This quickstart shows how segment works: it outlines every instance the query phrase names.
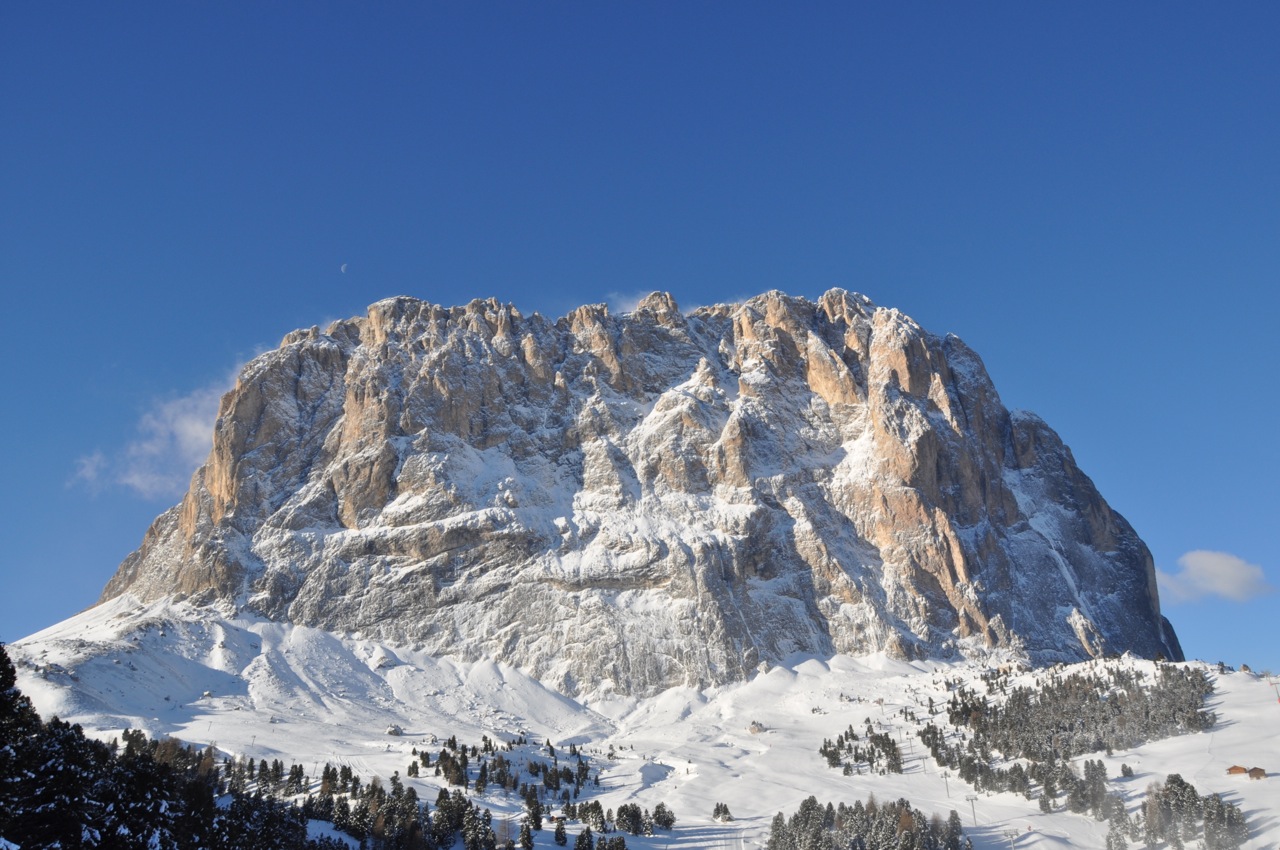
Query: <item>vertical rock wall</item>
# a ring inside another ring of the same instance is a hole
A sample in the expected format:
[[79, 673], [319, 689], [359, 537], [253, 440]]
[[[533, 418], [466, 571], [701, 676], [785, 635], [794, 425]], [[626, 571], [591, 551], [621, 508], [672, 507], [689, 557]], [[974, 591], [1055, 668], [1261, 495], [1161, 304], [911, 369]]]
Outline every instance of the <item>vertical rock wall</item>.
[[175, 593], [332, 630], [410, 643], [440, 654], [500, 657], [574, 691], [587, 687], [642, 693], [677, 684], [708, 684], [743, 678], [760, 664], [796, 653], [887, 651], [900, 656], [956, 657], [1004, 649], [1044, 663], [1123, 651], [1180, 658], [1175, 635], [1160, 615], [1150, 554], [1126, 521], [1108, 507], [1055, 434], [1037, 417], [1006, 412], [977, 355], [955, 337], [940, 338], [860, 295], [834, 290], [814, 302], [775, 292], [683, 315], [669, 295], [655, 293], [622, 317], [592, 304], [554, 321], [488, 300], [449, 309], [405, 297], [379, 302], [365, 316], [294, 334], [247, 366], [221, 407], [211, 454], [181, 505], [161, 516], [104, 591], [104, 599], [126, 592], [148, 599]]

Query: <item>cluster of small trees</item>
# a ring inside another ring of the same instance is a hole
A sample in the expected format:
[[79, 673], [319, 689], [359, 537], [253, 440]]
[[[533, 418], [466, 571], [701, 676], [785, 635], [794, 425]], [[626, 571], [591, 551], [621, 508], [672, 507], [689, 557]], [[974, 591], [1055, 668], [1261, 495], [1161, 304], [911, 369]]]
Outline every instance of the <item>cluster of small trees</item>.
[[308, 795], [302, 805], [302, 811], [309, 818], [331, 822], [335, 828], [356, 839], [367, 840], [372, 845], [390, 850], [436, 846], [425, 804], [420, 803], [415, 790], [403, 784], [398, 774], [393, 774], [389, 782], [390, 790], [385, 789], [376, 777], [363, 786], [354, 775], [348, 780], [346, 793], [334, 793], [341, 782], [325, 781], [339, 775], [327, 764], [318, 795]]
[[594, 835], [589, 825], [581, 831], [574, 842], [574, 850], [625, 850], [626, 846], [625, 839], [621, 836]]
[[900, 749], [886, 732], [875, 732], [871, 719], [866, 718], [865, 747], [861, 742], [851, 723], [834, 741], [825, 738], [818, 752], [825, 758], [830, 768], [842, 768], [844, 775], [862, 772], [864, 766], [868, 773], [903, 773], [903, 763]]
[[[1065, 791], [1067, 808], [1107, 820], [1120, 802], [1107, 798], [1104, 765], [1086, 761], [1084, 778], [1078, 775], [1070, 761], [1073, 756], [1131, 746], [1177, 734], [1210, 728], [1217, 718], [1203, 708], [1205, 696], [1212, 692], [1212, 683], [1202, 670], [1160, 663], [1148, 682], [1139, 670], [1113, 666], [1101, 674], [1077, 672], [1052, 678], [1037, 688], [1019, 687], [1009, 689], [1006, 675], [993, 673], [983, 677], [988, 690], [1004, 694], [1004, 701], [993, 701], [959, 685], [945, 708], [949, 720], [964, 733], [950, 738], [932, 721], [919, 730], [919, 737], [938, 764], [955, 770], [961, 779], [981, 791], [1007, 791], [1033, 798], [1033, 784], [1041, 785], [1040, 808], [1050, 812], [1059, 793]], [[996, 764], [1001, 760], [1014, 761], [1006, 768]]]
[[436, 802], [436, 809], [430, 819], [431, 826], [428, 850], [451, 847], [459, 835], [462, 840], [463, 850], [495, 850], [498, 841], [492, 826], [492, 816], [489, 810], [481, 809], [456, 789], [451, 793], [442, 788]]
[[915, 808], [905, 799], [879, 804], [873, 796], [865, 803], [858, 801], [851, 806], [827, 804], [823, 806], [811, 795], [789, 819], [779, 812], [773, 819], [765, 850], [835, 850], [842, 847], [851, 850], [962, 850], [971, 846], [962, 831], [959, 815], [953, 809], [945, 820], [936, 815], [930, 817]]
[[643, 809], [637, 804], [623, 804], [619, 808], [615, 817], [613, 810], [605, 810], [597, 799], [583, 803], [577, 804], [570, 803], [564, 810], [566, 817], [579, 819], [586, 827], [599, 833], [606, 834], [615, 830], [624, 831], [634, 835], [653, 836], [655, 828], [667, 830], [672, 829], [676, 822], [675, 816], [664, 803], [658, 803], [652, 812], [647, 809]]
[[644, 835], [653, 836], [655, 826], [652, 815], [647, 809], [642, 810], [638, 804], [622, 804], [618, 809], [615, 822], [618, 831], [623, 831], [635, 836]]
[[1015, 761], [1008, 769], [993, 764], [993, 755], [978, 736], [971, 737], [963, 744], [958, 740], [948, 743], [944, 730], [932, 723], [927, 723], [918, 732], [919, 737], [937, 763], [956, 772], [960, 779], [980, 791], [1005, 791], [1022, 794], [1031, 800], [1032, 781], [1041, 782], [1047, 789], [1065, 778], [1074, 778], [1074, 771], [1069, 761], [1053, 759], [1047, 762], [1032, 762], [1028, 770]]
[[[1118, 796], [1107, 793], [1107, 773], [1105, 765], [1101, 760], [1086, 760], [1083, 764], [1083, 776], [1078, 778], [1073, 775], [1067, 778], [1062, 786], [1067, 792], [1067, 808], [1074, 813], [1088, 813], [1098, 820], [1110, 820], [1125, 811], [1123, 800]], [[1041, 798], [1052, 800], [1054, 788], [1050, 784]]]
[[[298, 764], [291, 764], [286, 777], [284, 763], [277, 759], [269, 763], [264, 758], [257, 763], [250, 759], [228, 759], [223, 764], [224, 789], [232, 793], [245, 793], [258, 792], [271, 796], [293, 796], [304, 793], [307, 786], [307, 778], [303, 767]], [[136, 730], [127, 730], [122, 734], [127, 746], [131, 734], [145, 738], [145, 734]], [[163, 751], [166, 742], [161, 742], [159, 750]]]
[[[435, 764], [435, 774], [442, 777], [447, 784], [468, 788], [470, 783], [467, 771], [468, 763], [468, 755], [465, 748], [456, 754], [453, 750], [446, 748], [441, 750]], [[424, 753], [419, 760], [425, 758]]]
[[[1085, 759], [1080, 775], [1070, 761], [1073, 756], [1130, 747], [1169, 736], [1211, 728], [1217, 717], [1203, 708], [1205, 697], [1212, 692], [1212, 682], [1203, 670], [1160, 663], [1148, 682], [1139, 671], [1124, 667], [1109, 668], [1102, 675], [1077, 672], [1052, 679], [1039, 688], [1008, 688], [1006, 677], [994, 674], [984, 678], [989, 689], [1005, 694], [1004, 702], [994, 702], [959, 686], [945, 708], [951, 722], [965, 731], [948, 741], [942, 729], [930, 722], [920, 730], [919, 737], [939, 764], [956, 770], [960, 778], [979, 790], [1012, 791], [1033, 798], [1033, 784], [1040, 784], [1039, 804], [1042, 811], [1051, 812], [1062, 793], [1066, 809], [1109, 822], [1108, 850], [1126, 847], [1131, 839], [1152, 848], [1164, 840], [1176, 850], [1198, 835], [1209, 850], [1231, 850], [1248, 838], [1247, 826], [1241, 810], [1213, 794], [1202, 797], [1175, 773], [1162, 785], [1152, 785], [1140, 810], [1129, 815], [1121, 798], [1107, 790], [1107, 770], [1102, 760]], [[994, 765], [997, 758], [1026, 760], [1005, 768]], [[1124, 764], [1121, 773], [1132, 777], [1133, 771]]]
[[1000, 678], [993, 683], [1008, 696], [998, 704], [961, 687], [946, 705], [951, 724], [969, 729], [981, 749], [1036, 761], [1073, 757], [1099, 751], [1131, 748], [1148, 741], [1208, 729], [1217, 721], [1214, 713], [1204, 710], [1204, 700], [1213, 690], [1211, 680], [1203, 670], [1160, 663], [1150, 684], [1145, 681], [1140, 671], [1124, 667], [1111, 667], [1102, 675], [1075, 672], [1059, 678], [1055, 677], [1035, 688], [1019, 687], [1009, 690]]
[[1126, 850], [1131, 840], [1151, 849], [1164, 842], [1173, 850], [1195, 845], [1208, 850], [1235, 850], [1248, 840], [1248, 827], [1239, 808], [1213, 794], [1202, 796], [1178, 774], [1168, 774], [1165, 783], [1150, 784], [1143, 804], [1133, 814], [1127, 813], [1119, 797], [1104, 793], [1105, 771], [1101, 761], [1085, 763], [1085, 775], [1068, 796], [1068, 807], [1074, 812], [1088, 812], [1098, 819], [1110, 822], [1106, 842], [1107, 850]]
[[[505, 755], [513, 750], [513, 744], [499, 745], [484, 735], [481, 746], [459, 746], [455, 736], [450, 736], [434, 761], [434, 773], [450, 785], [473, 789], [479, 795], [492, 786], [527, 797], [531, 792], [547, 794], [558, 798], [565, 804], [579, 797], [583, 788], [592, 780], [590, 764], [574, 746], [569, 747], [569, 757], [575, 761], [572, 767], [560, 762], [554, 746], [548, 745], [549, 763], [530, 758], [526, 763], [527, 780], [521, 768]], [[419, 777], [421, 770], [433, 766], [428, 752], [419, 753], [414, 749], [415, 759], [408, 765], [407, 776]], [[525, 743], [523, 737], [514, 743]]]
[[360, 778], [354, 774], [349, 765], [344, 764], [336, 768], [327, 761], [322, 769], [319, 790], [322, 796], [335, 794], [357, 793], [360, 785]]
[[599, 801], [593, 800], [578, 804], [569, 804], [564, 810], [566, 817], [577, 819], [587, 827], [599, 833], [606, 833], [612, 830], [613, 815], [612, 811], [607, 812]]
[[1202, 796], [1178, 774], [1169, 774], [1163, 784], [1149, 785], [1140, 816], [1132, 819], [1130, 834], [1135, 840], [1141, 839], [1148, 847], [1163, 839], [1175, 850], [1188, 846], [1199, 836], [1206, 850], [1234, 850], [1248, 840], [1249, 832], [1241, 809], [1213, 794]]
[[[1033, 785], [1040, 785], [1039, 806], [1042, 812], [1052, 812], [1060, 794], [1065, 794], [1065, 807], [1074, 813], [1088, 814], [1099, 820], [1113, 820], [1124, 813], [1124, 804], [1120, 796], [1107, 792], [1107, 768], [1102, 760], [1084, 760], [1081, 775], [1070, 760], [1051, 755], [1047, 761], [1032, 761], [1027, 768], [1016, 762], [1007, 768], [995, 767], [988, 762], [992, 754], [981, 750], [972, 738], [965, 746], [943, 744], [941, 729], [929, 723], [920, 731], [920, 736], [939, 764], [956, 770], [960, 779], [972, 785], [979, 791], [1005, 791], [1022, 794], [1029, 800], [1033, 798]], [[1132, 770], [1125, 764], [1121, 771], [1127, 776], [1132, 776]]]

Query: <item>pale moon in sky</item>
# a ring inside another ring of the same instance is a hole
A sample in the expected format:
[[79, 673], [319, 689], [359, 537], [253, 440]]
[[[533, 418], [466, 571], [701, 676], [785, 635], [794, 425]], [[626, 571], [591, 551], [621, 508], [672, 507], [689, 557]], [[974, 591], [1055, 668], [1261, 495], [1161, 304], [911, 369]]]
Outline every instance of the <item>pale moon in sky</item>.
[[345, 263], [341, 265], [340, 272], [345, 273], [347, 269], [347, 264]]

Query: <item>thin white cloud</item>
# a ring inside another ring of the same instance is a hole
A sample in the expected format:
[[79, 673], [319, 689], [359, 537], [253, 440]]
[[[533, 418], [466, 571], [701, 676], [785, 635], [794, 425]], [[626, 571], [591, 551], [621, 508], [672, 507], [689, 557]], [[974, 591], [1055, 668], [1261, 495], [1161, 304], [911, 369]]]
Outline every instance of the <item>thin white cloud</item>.
[[655, 290], [644, 290], [630, 293], [610, 292], [606, 295], [606, 301], [612, 313], [618, 314], [634, 312], [640, 302]]
[[144, 414], [138, 424], [139, 437], [125, 448], [117, 481], [148, 498], [181, 494], [186, 488], [192, 473], [206, 458], [211, 447], [212, 429], [223, 387], [204, 387], [187, 395], [160, 403]]
[[1157, 577], [1162, 600], [1175, 604], [1195, 601], [1207, 597], [1214, 596], [1238, 602], [1244, 602], [1275, 591], [1274, 587], [1267, 581], [1262, 568], [1229, 553], [1203, 550], [1186, 552], [1178, 560], [1179, 570], [1176, 574], [1157, 570]]
[[206, 460], [212, 445], [212, 433], [220, 399], [229, 387], [228, 382], [218, 382], [175, 398], [157, 400], [141, 416], [136, 426], [136, 437], [119, 450], [112, 452], [95, 451], [78, 459], [72, 482], [97, 491], [108, 485], [122, 486], [145, 498], [176, 498], [184, 493], [196, 468]]
[[76, 460], [76, 471], [73, 477], [73, 481], [84, 485], [92, 489], [96, 489], [100, 487], [103, 474], [107, 464], [107, 459], [101, 451], [96, 451], [88, 455], [84, 456]]
[[[634, 312], [640, 302], [654, 292], [662, 290], [647, 289], [631, 292], [624, 292], [612, 291], [606, 294], [605, 301], [613, 314], [629, 313]], [[740, 304], [750, 299], [754, 294], [740, 294], [735, 296], [706, 301], [698, 301], [687, 303], [677, 300], [682, 314], [688, 316], [700, 308], [717, 304]]]

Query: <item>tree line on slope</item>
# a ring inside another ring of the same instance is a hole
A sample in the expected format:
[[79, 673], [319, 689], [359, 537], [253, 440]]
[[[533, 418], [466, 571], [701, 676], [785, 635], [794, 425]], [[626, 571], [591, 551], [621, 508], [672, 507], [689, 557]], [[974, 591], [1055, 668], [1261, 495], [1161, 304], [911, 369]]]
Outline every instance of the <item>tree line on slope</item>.
[[[227, 758], [219, 765], [211, 746], [202, 750], [170, 740], [150, 740], [139, 730], [125, 730], [121, 742], [102, 743], [56, 717], [44, 723], [16, 684], [16, 671], [0, 643], [0, 838], [24, 848], [109, 848], [160, 850], [329, 850], [347, 845], [332, 838], [307, 839], [307, 820], [328, 821], [368, 850], [442, 850], [460, 845], [463, 850], [498, 850], [499, 840], [490, 810], [479, 807], [458, 788], [440, 790], [433, 810], [394, 773], [386, 789], [376, 777], [364, 784], [347, 766], [324, 765], [317, 791], [308, 794], [310, 781], [301, 765]], [[575, 840], [575, 850], [625, 850], [625, 838], [609, 834], [620, 828], [636, 836], [674, 827], [675, 818], [661, 802], [651, 813], [632, 804], [605, 812], [597, 800], [565, 804], [566, 816], [581, 818], [585, 825]], [[570, 778], [558, 769], [554, 747], [549, 747], [551, 766], [531, 759], [524, 766], [544, 784], [518, 783], [526, 804], [518, 838], [506, 838], [503, 850], [531, 850], [542, 819], [541, 788], [554, 793], [560, 781], [571, 782], [573, 798], [585, 786], [590, 763], [572, 746], [569, 753], [577, 762]], [[437, 762], [454, 763], [452, 783], [466, 788], [488, 769], [481, 758], [473, 776], [468, 773], [467, 749], [451, 737]], [[473, 760], [482, 752], [492, 755], [494, 778], [510, 789], [520, 774], [512, 761], [499, 762], [501, 747], [486, 737], [479, 748], [470, 748]], [[559, 847], [568, 844], [563, 817], [558, 820], [553, 840]], [[414, 764], [430, 764], [421, 755]]]
[[[933, 759], [979, 791], [1009, 791], [1034, 800], [1034, 785], [1039, 785], [1039, 808], [1046, 813], [1062, 808], [1109, 822], [1108, 850], [1126, 847], [1129, 840], [1142, 842], [1150, 849], [1164, 842], [1175, 848], [1200, 834], [1207, 850], [1232, 850], [1249, 838], [1244, 816], [1237, 807], [1215, 795], [1198, 796], [1177, 774], [1170, 774], [1163, 785], [1153, 783], [1139, 809], [1129, 813], [1121, 796], [1107, 791], [1107, 773], [1103, 760], [1085, 760], [1079, 773], [1071, 759], [1082, 754], [1131, 748], [1147, 742], [1208, 729], [1216, 723], [1216, 715], [1204, 709], [1204, 700], [1214, 690], [1209, 676], [1202, 670], [1159, 662], [1149, 683], [1138, 669], [1109, 667], [1103, 675], [1078, 671], [1051, 678], [1039, 687], [1008, 687], [1007, 676], [993, 671], [982, 678], [989, 691], [1005, 697], [997, 702], [959, 685], [944, 709], [951, 726], [961, 733], [949, 735], [931, 721], [917, 732]], [[1129, 765], [1122, 765], [1121, 774], [1132, 777]]]
[[[1163, 784], [1151, 784], [1136, 810], [1128, 813], [1123, 797], [1109, 791], [1104, 761], [1085, 759], [1079, 771], [1071, 759], [1080, 755], [1136, 746], [1150, 741], [1212, 728], [1217, 717], [1203, 706], [1214, 687], [1205, 670], [1158, 662], [1149, 678], [1140, 670], [1125, 666], [1104, 667], [1101, 674], [1087, 670], [1055, 671], [1034, 687], [1009, 687], [1009, 672], [991, 670], [980, 676], [982, 696], [959, 679], [944, 681], [952, 695], [943, 707], [928, 696], [928, 716], [945, 715], [942, 726], [929, 719], [923, 722], [909, 706], [898, 711], [904, 721], [917, 724], [917, 734], [935, 761], [978, 791], [1019, 793], [1048, 813], [1061, 808], [1109, 822], [1108, 850], [1126, 847], [1129, 841], [1140, 841], [1151, 849], [1165, 842], [1175, 849], [1198, 837], [1208, 850], [1231, 850], [1249, 838], [1244, 816], [1239, 808], [1215, 795], [1200, 796], [1176, 774], [1170, 774]], [[877, 732], [869, 717], [861, 738], [851, 724], [833, 740], [825, 738], [818, 750], [830, 767], [842, 769], [845, 775], [902, 772], [902, 753], [887, 731]], [[1122, 776], [1134, 775], [1128, 765], [1121, 765]], [[932, 840], [920, 833], [919, 842]]]
[[0, 837], [25, 848], [154, 848], [158, 850], [231, 850], [251, 846], [272, 850], [299, 850], [307, 847], [305, 818], [300, 810], [260, 795], [236, 795], [223, 807], [216, 803], [218, 772], [210, 753], [166, 743], [154, 745], [133, 734], [122, 747], [86, 738], [81, 729], [54, 718], [43, 723], [28, 699], [16, 686], [16, 672], [5, 650], [0, 645]]
[[1216, 715], [1204, 709], [1204, 700], [1213, 690], [1212, 682], [1204, 670], [1159, 663], [1149, 684], [1138, 670], [1122, 667], [1108, 668], [1105, 675], [1078, 671], [1054, 677], [1034, 688], [1022, 686], [1009, 689], [1006, 676], [988, 674], [987, 687], [1006, 696], [1002, 702], [992, 701], [961, 686], [945, 707], [952, 726], [967, 728], [980, 750], [1037, 761], [1067, 758], [1105, 750], [1128, 749], [1150, 741], [1211, 728], [1216, 722]]
[[773, 818], [765, 850], [971, 850], [972, 844], [963, 833], [958, 813], [952, 809], [946, 820], [936, 815], [928, 816], [903, 799], [878, 804], [873, 794], [866, 802], [856, 800], [851, 807], [841, 802], [836, 807], [829, 803], [824, 806], [810, 795], [789, 818], [780, 813]]

